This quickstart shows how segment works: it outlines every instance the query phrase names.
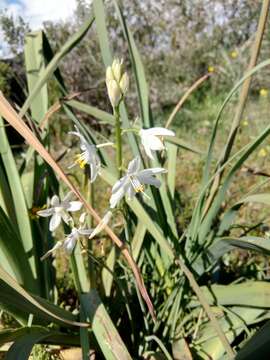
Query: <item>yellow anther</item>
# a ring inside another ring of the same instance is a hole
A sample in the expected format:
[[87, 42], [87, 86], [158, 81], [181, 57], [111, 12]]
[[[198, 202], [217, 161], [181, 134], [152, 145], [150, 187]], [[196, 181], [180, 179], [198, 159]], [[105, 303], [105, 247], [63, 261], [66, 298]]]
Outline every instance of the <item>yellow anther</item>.
[[87, 161], [86, 160], [82, 158], [81, 154], [79, 154], [75, 156], [76, 160], [75, 159], [75, 163], [79, 165], [81, 169], [84, 169], [86, 164], [87, 164]]
[[144, 187], [142, 184], [138, 186], [134, 188], [134, 189], [136, 193], [143, 192], [144, 192]]

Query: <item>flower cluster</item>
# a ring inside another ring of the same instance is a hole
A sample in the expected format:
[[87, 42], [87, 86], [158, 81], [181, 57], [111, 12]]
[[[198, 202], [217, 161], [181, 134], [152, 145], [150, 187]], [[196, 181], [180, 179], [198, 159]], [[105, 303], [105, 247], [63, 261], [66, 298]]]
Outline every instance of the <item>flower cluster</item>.
[[91, 235], [93, 230], [84, 228], [85, 217], [85, 213], [81, 214], [79, 221], [80, 225], [77, 229], [73, 224], [73, 220], [69, 212], [75, 212], [81, 210], [83, 204], [79, 201], [71, 201], [72, 194], [70, 191], [61, 202], [57, 195], [53, 196], [50, 202], [50, 207], [46, 209], [38, 211], [36, 215], [43, 217], [51, 217], [49, 225], [49, 229], [53, 232], [57, 229], [60, 224], [62, 220], [68, 225], [72, 226], [71, 233], [67, 235], [64, 241], [58, 241], [53, 248], [46, 253], [42, 258], [43, 259], [54, 253], [58, 249], [63, 248], [67, 254], [71, 254], [80, 235]]
[[112, 64], [112, 65], [107, 68], [106, 73], [106, 83], [108, 94], [112, 107], [114, 108], [118, 106], [121, 100], [126, 93], [128, 89], [129, 85], [129, 79], [127, 73], [123, 71], [123, 60], [115, 59]]
[[[67, 254], [71, 254], [80, 236], [87, 236], [91, 239], [104, 229], [109, 222], [113, 214], [113, 210], [117, 207], [126, 196], [128, 201], [133, 199], [139, 193], [148, 199], [148, 195], [145, 192], [145, 186], [150, 185], [159, 188], [161, 185], [161, 180], [155, 177], [166, 172], [165, 168], [157, 167], [153, 167], [141, 170], [141, 159], [137, 156], [129, 162], [125, 175], [120, 171], [120, 177], [115, 183], [112, 188], [109, 202], [110, 208], [95, 229], [86, 229], [84, 224], [85, 222], [85, 213], [80, 216], [79, 227], [75, 227], [69, 212], [79, 211], [83, 204], [79, 201], [71, 201], [71, 192], [61, 201], [55, 194], [52, 198], [48, 209], [38, 211], [37, 214], [43, 217], [51, 217], [49, 225], [50, 231], [54, 231], [60, 224], [62, 219], [67, 224], [71, 225], [71, 232], [65, 237], [64, 241], [58, 241], [53, 248], [44, 255], [43, 259], [54, 253], [58, 249], [63, 248]], [[90, 170], [90, 182], [93, 183], [97, 178], [100, 173], [102, 165], [98, 152], [99, 147], [114, 144], [108, 143], [99, 145], [91, 144], [76, 126], [74, 131], [68, 133], [79, 138], [81, 153], [75, 156], [75, 162], [69, 168], [78, 164], [82, 170], [87, 165]], [[106, 82], [109, 98], [114, 109], [120, 104], [127, 91], [129, 82], [127, 73], [123, 71], [123, 61], [114, 60], [112, 65], [107, 68], [106, 75]], [[154, 160], [154, 152], [165, 150], [164, 142], [162, 141], [164, 136], [175, 136], [174, 132], [162, 127], [155, 127], [147, 129], [130, 129], [140, 137], [141, 143], [146, 155], [150, 160]], [[121, 127], [120, 129], [121, 136], [123, 134]]]

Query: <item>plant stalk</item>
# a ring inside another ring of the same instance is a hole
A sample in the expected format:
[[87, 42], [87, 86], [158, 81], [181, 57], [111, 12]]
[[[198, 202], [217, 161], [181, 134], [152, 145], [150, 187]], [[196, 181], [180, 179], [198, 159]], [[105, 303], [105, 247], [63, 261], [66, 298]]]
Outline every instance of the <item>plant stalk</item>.
[[115, 136], [116, 154], [116, 158], [118, 173], [118, 177], [121, 178], [122, 172], [122, 139], [121, 134], [122, 136], [121, 121], [120, 116], [119, 105], [114, 108], [115, 126]]

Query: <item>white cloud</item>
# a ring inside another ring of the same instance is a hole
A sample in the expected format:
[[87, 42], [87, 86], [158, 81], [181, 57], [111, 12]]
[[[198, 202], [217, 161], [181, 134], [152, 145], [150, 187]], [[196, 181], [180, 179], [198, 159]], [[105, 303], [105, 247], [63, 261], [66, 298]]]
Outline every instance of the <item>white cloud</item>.
[[[76, 8], [76, 0], [13, 0], [12, 2], [9, 0], [0, 0], [0, 10], [6, 10], [10, 14], [11, 14], [15, 17], [20, 16], [30, 25], [31, 30], [36, 30], [42, 27], [42, 23], [45, 21], [52, 21], [65, 20], [71, 16]], [[3, 41], [3, 35], [0, 28], [0, 57], [6, 57], [8, 53], [7, 45]]]
[[7, 9], [8, 13], [16, 16], [20, 15], [25, 21], [29, 23], [31, 28], [34, 30], [42, 26], [42, 22], [50, 20], [53, 21], [60, 20], [64, 20], [71, 16], [76, 8], [76, 0], [18, 0], [11, 2], [7, 0], [0, 0], [0, 9]]

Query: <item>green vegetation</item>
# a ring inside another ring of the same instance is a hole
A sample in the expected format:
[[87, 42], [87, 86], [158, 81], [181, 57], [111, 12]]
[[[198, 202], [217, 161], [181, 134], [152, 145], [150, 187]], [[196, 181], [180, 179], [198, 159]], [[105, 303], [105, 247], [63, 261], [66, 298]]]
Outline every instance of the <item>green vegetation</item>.
[[[158, 3], [150, 18], [148, 5], [128, 2], [125, 9], [115, 0], [108, 4], [100, 0], [94, 0], [91, 6], [79, 0], [75, 24], [46, 24], [45, 31], [27, 32], [27, 25], [21, 19], [18, 29], [12, 19], [2, 16], [11, 45], [24, 36], [25, 99], [19, 104], [9, 76], [12, 65], [0, 64], [0, 80], [4, 95], [0, 95], [0, 302], [1, 316], [0, 343], [6, 359], [26, 359], [49, 360], [65, 357], [64, 351], [81, 349], [83, 358], [126, 359], [243, 359], [268, 359], [270, 302], [269, 263], [270, 245], [269, 204], [269, 168], [270, 143], [268, 76], [270, 60], [265, 57], [269, 34], [264, 30], [270, 2], [264, 0], [261, 12], [246, 1], [232, 2], [212, 1], [227, 10], [227, 21], [222, 25], [206, 11], [212, 3], [207, 1], [202, 6], [176, 5], [172, 0], [167, 3], [179, 16], [179, 21], [173, 17], [170, 25], [161, 19]], [[26, 142], [14, 148], [7, 130], [12, 126]], [[170, 39], [167, 51], [158, 46], [160, 28]], [[187, 29], [187, 43], [176, 34]], [[142, 14], [132, 29], [133, 18]], [[173, 51], [180, 62], [174, 65]]]

